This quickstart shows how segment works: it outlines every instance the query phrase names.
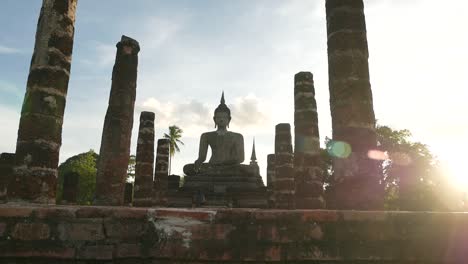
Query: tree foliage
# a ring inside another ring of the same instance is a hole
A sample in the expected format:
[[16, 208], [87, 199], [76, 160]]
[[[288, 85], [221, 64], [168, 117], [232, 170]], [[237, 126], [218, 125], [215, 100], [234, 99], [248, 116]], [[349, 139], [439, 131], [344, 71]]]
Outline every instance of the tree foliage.
[[387, 158], [383, 163], [383, 182], [386, 192], [385, 203], [386, 209], [399, 210], [449, 210], [456, 207], [456, 201], [447, 201], [447, 192], [450, 192], [447, 178], [442, 171], [436, 156], [432, 154], [427, 145], [411, 140], [412, 135], [409, 130], [394, 130], [387, 126], [377, 126], [376, 130], [379, 148], [386, 153]]
[[[451, 190], [447, 178], [442, 172], [436, 157], [432, 154], [427, 145], [411, 140], [412, 135], [410, 131], [406, 129], [400, 130], [395, 130], [387, 126], [377, 126], [376, 131], [379, 150], [385, 153], [386, 159], [382, 161], [382, 171], [383, 177], [382, 182], [385, 188], [385, 209], [390, 210], [450, 210], [456, 208], [459, 201], [447, 198]], [[326, 162], [324, 163], [327, 174], [325, 178], [325, 186], [332, 184], [332, 177], [333, 171], [331, 157], [326, 150], [322, 154]], [[328, 149], [331, 145], [332, 140], [327, 137], [325, 143]]]
[[134, 155], [130, 155], [129, 160], [129, 162], [127, 170], [127, 177], [126, 182], [130, 183], [134, 182], [135, 178], [136, 164], [136, 156]]
[[182, 136], [183, 130], [177, 126], [175, 125], [169, 127], [169, 134], [165, 133], [163, 138], [169, 139], [170, 151], [170, 157], [169, 174], [170, 174], [172, 162], [172, 158], [173, 158], [176, 152], [180, 152], [180, 149], [179, 144], [184, 145], [184, 143], [180, 140]]
[[90, 151], [73, 156], [68, 159], [64, 162], [58, 167], [57, 194], [57, 203], [60, 203], [62, 199], [63, 189], [64, 176], [69, 173], [73, 172], [79, 174], [78, 186], [78, 190], [77, 203], [84, 205], [92, 203], [95, 192], [96, 181], [97, 163], [98, 155], [92, 149]]

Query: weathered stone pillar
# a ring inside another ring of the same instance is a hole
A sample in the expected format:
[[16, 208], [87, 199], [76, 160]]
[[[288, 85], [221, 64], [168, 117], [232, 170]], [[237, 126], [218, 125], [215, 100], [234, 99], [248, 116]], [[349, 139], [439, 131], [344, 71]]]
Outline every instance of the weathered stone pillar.
[[325, 201], [323, 195], [323, 172], [321, 167], [320, 144], [317, 109], [313, 77], [312, 73], [308, 72], [300, 72], [295, 75], [294, 82], [295, 114], [294, 113], [295, 131], [294, 164], [296, 191], [296, 208], [303, 209], [317, 209], [325, 207]]
[[80, 176], [78, 173], [74, 172], [69, 172], [64, 175], [63, 184], [62, 198], [62, 202], [66, 204], [73, 204], [77, 202], [79, 187], [79, 180]]
[[133, 183], [127, 183], [125, 184], [124, 195], [124, 204], [127, 205], [131, 205], [133, 200]]
[[283, 123], [276, 126], [275, 143], [275, 178], [274, 187], [275, 205], [277, 208], [288, 209], [294, 209], [295, 205], [294, 206], [295, 184], [294, 179], [293, 156], [292, 150], [291, 129], [290, 124]]
[[112, 83], [108, 107], [105, 118], [100, 151], [100, 158], [98, 163], [96, 183], [96, 199], [95, 203], [99, 205], [120, 205], [123, 203], [125, 182], [127, 175], [127, 171], [129, 160], [131, 135], [133, 123], [134, 107], [136, 92], [137, 71], [139, 46], [138, 41], [122, 35], [121, 41], [117, 45], [117, 53], [112, 75]]
[[136, 158], [135, 179], [133, 206], [151, 206], [153, 195], [153, 176], [154, 154], [154, 126], [155, 114], [152, 112], [141, 112]]
[[62, 142], [61, 136], [64, 112], [70, 72], [73, 45], [75, 16], [77, 0], [43, 0], [42, 6], [37, 26], [35, 45], [31, 63], [18, 131], [18, 138], [16, 148], [15, 164], [13, 180], [8, 188], [8, 201], [23, 201], [35, 203], [55, 204], [57, 171], [60, 147]]
[[268, 207], [271, 208], [275, 208], [275, 200], [274, 183], [276, 178], [275, 177], [275, 169], [276, 171], [275, 164], [275, 154], [271, 154], [267, 155], [267, 191]]
[[333, 166], [334, 170], [332, 189], [332, 193], [334, 204], [329, 205], [333, 208], [342, 209], [380, 209], [383, 204], [383, 193], [379, 182], [381, 175], [378, 161], [368, 158], [369, 151], [376, 149], [375, 118], [373, 108], [371, 85], [369, 80], [368, 51], [363, 0], [326, 0], [326, 7], [328, 44], [329, 82], [331, 114], [332, 118], [333, 136], [331, 151], [334, 156]]
[[7, 198], [7, 187], [12, 178], [13, 172], [14, 163], [15, 155], [14, 153], [1, 153], [0, 156], [0, 203], [5, 202]]
[[275, 154], [271, 154], [267, 155], [267, 187], [269, 190], [273, 190], [274, 189], [275, 177]]
[[168, 189], [171, 190], [175, 190], [179, 189], [179, 188], [181, 177], [177, 175], [169, 175], [168, 178]]
[[170, 141], [167, 139], [159, 139], [158, 142], [157, 149], [155, 170], [154, 185], [155, 194], [154, 203], [156, 205], [167, 205], [167, 196], [166, 196], [168, 188], [168, 173], [169, 157]]

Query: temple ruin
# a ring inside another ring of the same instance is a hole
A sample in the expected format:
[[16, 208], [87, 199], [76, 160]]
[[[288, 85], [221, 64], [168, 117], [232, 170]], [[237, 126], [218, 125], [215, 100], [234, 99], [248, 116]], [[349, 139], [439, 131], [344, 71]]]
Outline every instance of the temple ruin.
[[[15, 263], [245, 263], [465, 263], [468, 258], [468, 214], [457, 213], [368, 211], [383, 209], [383, 199], [379, 161], [371, 159], [367, 153], [376, 149], [375, 119], [369, 77], [368, 54], [363, 0], [326, 0], [330, 104], [334, 143], [348, 151], [333, 156], [333, 180], [328, 200], [324, 192], [324, 169], [320, 146], [313, 74], [309, 72], [298, 72], [290, 88], [294, 101], [294, 144], [290, 124], [280, 123], [271, 131], [275, 133], [274, 154], [268, 154], [265, 186], [256, 159], [258, 154], [253, 143], [249, 165], [245, 163], [243, 134], [226, 130], [232, 117], [223, 94], [214, 114], [216, 130], [201, 134], [199, 156], [194, 162], [185, 166], [185, 183], [179, 187], [180, 176], [169, 174], [170, 141], [158, 138], [156, 156], [154, 132], [156, 115], [150, 112], [141, 112], [137, 146], [135, 184], [126, 183], [137, 81], [139, 42], [124, 35], [118, 43], [107, 112], [105, 116], [96, 181], [95, 205], [76, 206], [78, 175], [71, 174], [64, 177], [64, 205], [55, 205], [58, 157], [62, 139], [62, 124], [70, 72], [77, 0], [43, 0], [19, 127], [16, 152], [0, 154], [0, 262]], [[208, 146], [213, 155], [206, 162]]]

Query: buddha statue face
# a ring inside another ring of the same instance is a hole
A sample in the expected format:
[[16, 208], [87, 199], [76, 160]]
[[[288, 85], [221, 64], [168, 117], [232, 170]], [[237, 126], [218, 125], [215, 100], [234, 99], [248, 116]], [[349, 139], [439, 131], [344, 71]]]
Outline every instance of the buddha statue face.
[[231, 115], [230, 110], [225, 103], [224, 95], [224, 91], [221, 97], [220, 104], [215, 110], [213, 119], [215, 123], [215, 128], [217, 127], [223, 129], [230, 126], [229, 125], [231, 119]]
[[215, 126], [222, 128], [229, 127], [229, 125], [231, 118], [229, 113], [222, 111], [217, 111], [219, 112], [215, 112], [213, 119], [215, 123]]

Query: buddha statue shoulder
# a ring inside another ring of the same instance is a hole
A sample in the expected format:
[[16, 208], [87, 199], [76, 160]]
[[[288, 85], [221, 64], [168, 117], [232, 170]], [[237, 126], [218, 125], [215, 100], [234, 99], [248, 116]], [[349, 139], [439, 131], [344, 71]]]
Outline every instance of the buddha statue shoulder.
[[[225, 103], [224, 94], [223, 92], [220, 104], [215, 110], [213, 119], [215, 124], [216, 131], [206, 132], [201, 135], [200, 140], [198, 159], [192, 164], [184, 165], [184, 173], [187, 175], [192, 175], [204, 172], [214, 167], [221, 166], [233, 166], [241, 164], [244, 160], [244, 140], [242, 134], [229, 131], [227, 129], [231, 120], [231, 114], [230, 110]], [[210, 147], [212, 155], [208, 163], [204, 163], [207, 157], [208, 146]]]

